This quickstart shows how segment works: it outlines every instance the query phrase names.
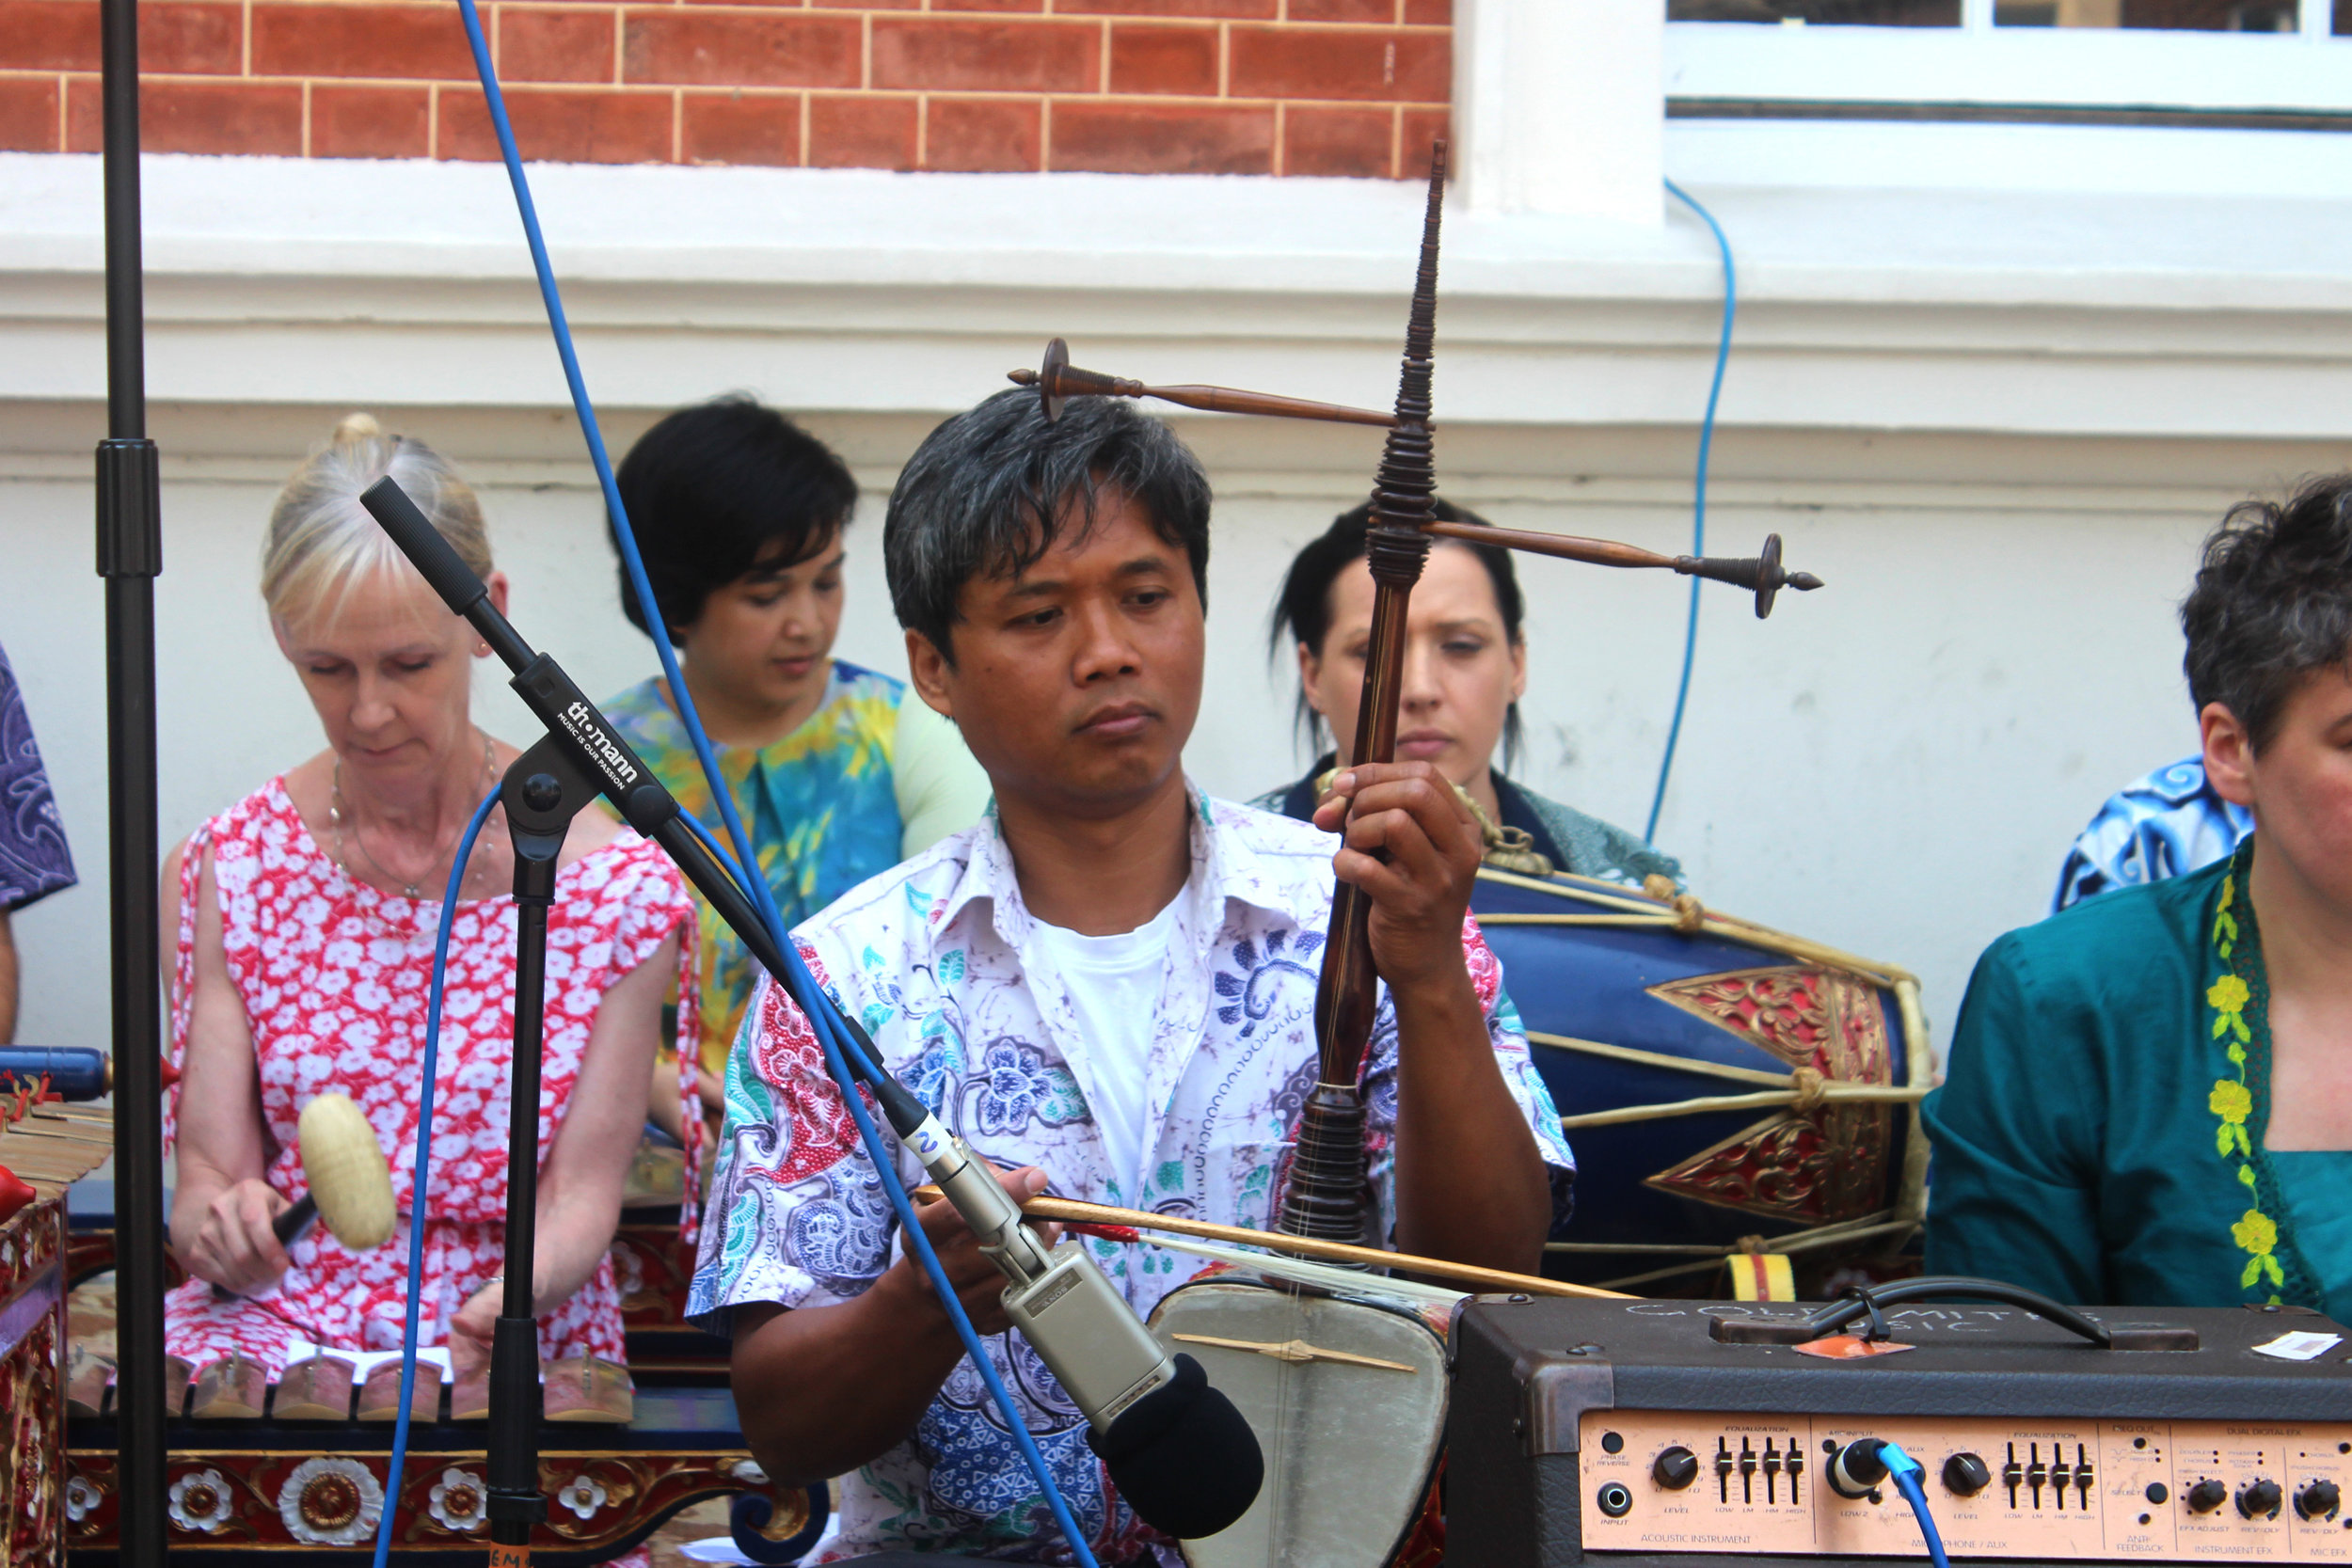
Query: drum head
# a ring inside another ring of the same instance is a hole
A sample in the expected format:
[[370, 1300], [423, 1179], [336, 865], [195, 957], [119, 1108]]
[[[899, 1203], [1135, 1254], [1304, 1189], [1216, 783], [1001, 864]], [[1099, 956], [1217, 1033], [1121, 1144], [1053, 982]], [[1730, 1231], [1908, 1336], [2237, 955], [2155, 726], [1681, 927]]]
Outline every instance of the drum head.
[[[1216, 1536], [1183, 1544], [1191, 1568], [1378, 1568], [1391, 1557], [1421, 1512], [1441, 1445], [1447, 1392], [1443, 1340], [1423, 1320], [1408, 1311], [1237, 1281], [1210, 1280], [1174, 1291], [1152, 1316], [1152, 1326], [1167, 1350], [1193, 1354], [1250, 1424], [1265, 1458], [1266, 1475], [1258, 1499], [1238, 1523]], [[1382, 1364], [1337, 1359], [1329, 1352]]]

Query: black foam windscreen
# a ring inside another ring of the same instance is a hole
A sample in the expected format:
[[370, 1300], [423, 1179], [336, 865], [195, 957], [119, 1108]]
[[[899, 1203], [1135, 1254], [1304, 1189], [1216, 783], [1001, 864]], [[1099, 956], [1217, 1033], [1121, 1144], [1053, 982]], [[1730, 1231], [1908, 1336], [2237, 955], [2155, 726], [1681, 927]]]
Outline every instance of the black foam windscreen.
[[1263, 1458], [1254, 1433], [1228, 1397], [1210, 1385], [1199, 1362], [1189, 1354], [1175, 1355], [1176, 1377], [1120, 1413], [1106, 1433], [1088, 1432], [1088, 1442], [1107, 1467], [1113, 1484], [1143, 1522], [1177, 1539], [1198, 1539], [1218, 1533], [1238, 1521], [1255, 1500], [1263, 1479]]

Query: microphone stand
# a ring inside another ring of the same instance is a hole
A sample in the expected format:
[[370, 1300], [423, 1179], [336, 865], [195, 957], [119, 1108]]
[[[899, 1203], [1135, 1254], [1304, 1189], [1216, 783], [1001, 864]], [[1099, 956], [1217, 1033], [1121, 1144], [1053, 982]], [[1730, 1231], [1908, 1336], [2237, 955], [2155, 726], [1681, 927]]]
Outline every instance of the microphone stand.
[[533, 1296], [540, 1093], [548, 911], [553, 904], [561, 851], [574, 817], [598, 795], [597, 784], [550, 734], [520, 754], [505, 772], [501, 791], [515, 853], [513, 888], [517, 922], [502, 1305], [495, 1325], [490, 1368], [486, 1503], [495, 1568], [521, 1568], [529, 1562], [531, 1534], [548, 1512], [539, 1483], [537, 1445], [543, 1401]]
[[102, 33], [108, 436], [96, 450], [96, 568], [104, 580], [107, 714], [112, 1033], [118, 1203], [116, 1254], [119, 1283], [117, 1496], [121, 1561], [133, 1568], [161, 1568], [166, 1554], [161, 1075], [163, 1042], [158, 998], [160, 963], [153, 579], [161, 571], [158, 453], [145, 428], [137, 9], [135, 0], [102, 0]]
[[515, 674], [510, 684], [548, 731], [508, 768], [500, 789], [515, 847], [517, 949], [503, 1296], [492, 1345], [486, 1488], [494, 1568], [528, 1568], [531, 1532], [547, 1515], [539, 1485], [537, 1446], [542, 1405], [536, 1323], [532, 1306], [547, 920], [562, 846], [573, 816], [602, 793], [632, 828], [660, 846], [765, 968], [781, 976], [788, 968], [748, 900], [696, 837], [674, 800], [551, 657], [532, 650], [488, 598], [487, 589], [389, 476], [363, 492], [361, 502], [449, 607], [465, 619]]

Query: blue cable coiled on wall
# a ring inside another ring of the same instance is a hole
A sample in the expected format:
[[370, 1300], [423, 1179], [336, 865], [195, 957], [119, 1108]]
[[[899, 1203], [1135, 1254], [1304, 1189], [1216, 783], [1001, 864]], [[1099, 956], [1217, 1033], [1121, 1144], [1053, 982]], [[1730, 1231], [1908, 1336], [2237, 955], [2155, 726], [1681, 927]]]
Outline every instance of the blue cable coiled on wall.
[[[1719, 341], [1701, 428], [1694, 482], [1692, 556], [1705, 556], [1706, 509], [1712, 432], [1732, 340], [1736, 312], [1736, 264], [1725, 234], [1709, 212], [1691, 195], [1669, 179], [1664, 188], [1703, 220], [1714, 237], [1720, 253], [1724, 291]], [[1702, 578], [1692, 578], [1682, 659], [1670, 728], [1644, 834], [1645, 842], [1653, 842], [1675, 758], [1693, 666]]]
[[[1081, 1568], [1098, 1568], [1090, 1547], [918, 1222], [889, 1149], [865, 1105], [848, 1059], [853, 1052], [872, 1074], [880, 1065], [866, 1062], [829, 998], [806, 969], [782, 920], [666, 637], [652, 638], [666, 681], [736, 853], [725, 855], [691, 814], [681, 814], [737, 882], [787, 961], [788, 973], [776, 977], [806, 1014], [901, 1227], [902, 1245], [922, 1266]], [[660, 614], [586, 388], [475, 0], [459, 0], [463, 21], [511, 185], [557, 350], [632, 590], [651, 618]], [[435, 960], [426, 1052], [427, 1080], [419, 1126], [412, 1209], [411, 1290], [403, 1344], [403, 1390], [385, 1509], [378, 1527], [374, 1564], [386, 1568], [405, 1462], [408, 1400], [415, 1370], [417, 1323], [414, 1276], [421, 1268], [421, 1226], [429, 1145], [430, 1078], [437, 1046], [438, 1005], [458, 883], [475, 835], [490, 803], [486, 800], [461, 845], [444, 905]]]

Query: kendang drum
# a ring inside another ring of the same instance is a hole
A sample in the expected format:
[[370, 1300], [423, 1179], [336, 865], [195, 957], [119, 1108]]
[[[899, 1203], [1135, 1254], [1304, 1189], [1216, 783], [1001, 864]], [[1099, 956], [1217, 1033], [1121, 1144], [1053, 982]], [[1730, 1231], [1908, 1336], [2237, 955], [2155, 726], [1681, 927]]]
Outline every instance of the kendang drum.
[[[1931, 1077], [1917, 980], [1905, 972], [1712, 911], [1654, 877], [1645, 892], [1578, 876], [1516, 873], [1489, 865], [1480, 870], [1470, 905], [1503, 966], [1504, 980], [1579, 1160], [1574, 1215], [1547, 1253], [1547, 1273], [1590, 1284], [1708, 1291], [1727, 1256], [1784, 1254], [1814, 1282], [1839, 1266], [1890, 1258], [1915, 1232], [1924, 1212], [1927, 1148], [1916, 1109]], [[1740, 1294], [1787, 1294], [1782, 1289], [1742, 1289]]]

